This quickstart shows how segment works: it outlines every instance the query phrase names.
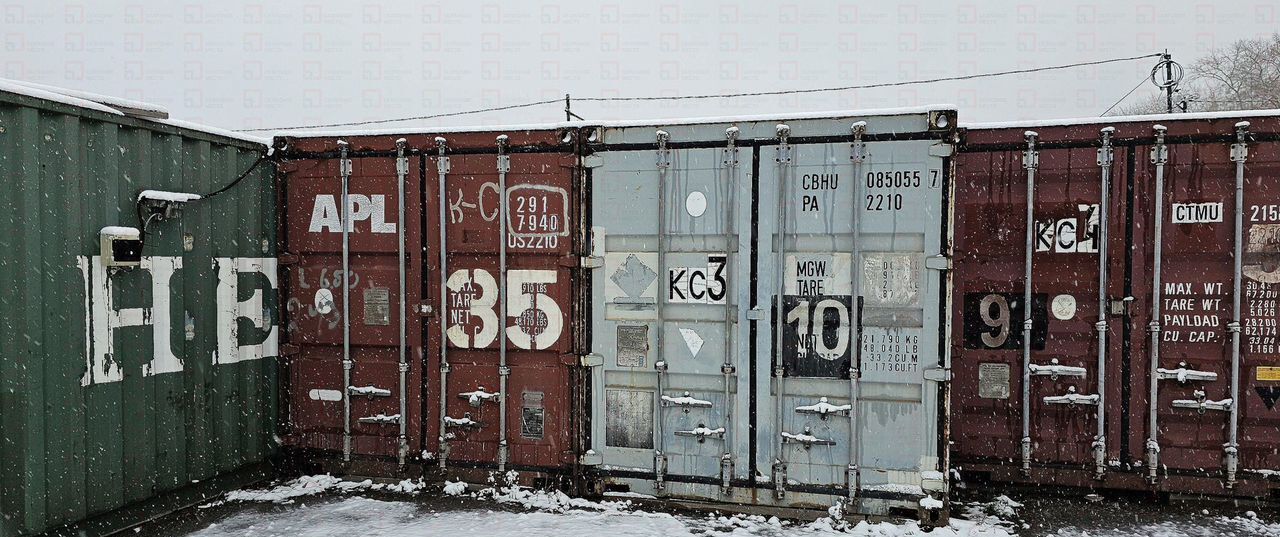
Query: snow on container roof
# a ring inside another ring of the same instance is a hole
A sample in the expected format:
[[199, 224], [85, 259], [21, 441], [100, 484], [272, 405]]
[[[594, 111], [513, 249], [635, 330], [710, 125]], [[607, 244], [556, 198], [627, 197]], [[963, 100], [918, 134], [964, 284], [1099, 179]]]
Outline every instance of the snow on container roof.
[[249, 142], [266, 146], [270, 144], [270, 138], [241, 133], [219, 128], [170, 118], [167, 110], [160, 106], [137, 101], [29, 82], [7, 79], [0, 79], [0, 91], [21, 95], [123, 117], [130, 117], [178, 128]]
[[1280, 116], [1280, 109], [1264, 109], [1260, 110], [1243, 110], [1235, 111], [1137, 115], [1027, 120], [1000, 122], [961, 123], [959, 127], [972, 130], [987, 129], [1065, 126], [1153, 121], [1198, 120], [1209, 120], [1231, 118], [1258, 117]]
[[76, 90], [11, 79], [6, 82], [30, 88], [59, 94], [100, 104], [117, 110], [126, 115], [151, 119], [165, 119], [169, 117], [169, 112], [161, 106], [148, 103]]
[[28, 86], [6, 79], [0, 79], [0, 91], [33, 97], [59, 103], [93, 110], [110, 114], [123, 116], [124, 114], [118, 110], [89, 100], [72, 97], [62, 93], [47, 91]]
[[934, 104], [920, 106], [873, 109], [779, 113], [736, 116], [723, 116], [688, 118], [649, 119], [633, 120], [610, 120], [591, 123], [604, 127], [626, 127], [649, 126], [688, 125], [726, 123], [742, 123], [771, 121], [788, 121], [808, 119], [828, 119], [865, 116], [886, 116], [920, 114], [940, 110], [956, 110], [956, 104]]
[[455, 127], [410, 127], [367, 129], [321, 129], [317, 130], [295, 129], [283, 129], [272, 132], [275, 137], [307, 138], [403, 135], [430, 133], [436, 134], [508, 131], [530, 131], [585, 127], [632, 127], [754, 122], [853, 117], [858, 116], [884, 116], [917, 114], [940, 110], [957, 110], [956, 104], [934, 104], [921, 106], [873, 109], [778, 113], [734, 116], [718, 116], [687, 118], [625, 119], [551, 122], [536, 124], [473, 126]]

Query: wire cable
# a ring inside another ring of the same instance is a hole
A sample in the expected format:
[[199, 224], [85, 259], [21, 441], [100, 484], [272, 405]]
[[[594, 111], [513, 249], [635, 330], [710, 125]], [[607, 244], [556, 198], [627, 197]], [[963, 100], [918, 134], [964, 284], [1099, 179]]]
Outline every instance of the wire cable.
[[650, 101], [750, 97], [798, 94], [892, 87], [915, 85], [1022, 74], [1136, 60], [1162, 56], [1161, 52], [1137, 56], [1050, 66], [946, 77], [835, 87], [740, 93], [692, 95], [680, 96], [622, 97], [596, 97], [576, 98], [572, 100], [593, 102], [608, 101]]
[[[1163, 57], [1163, 52], [1142, 55], [1058, 65], [925, 79], [846, 86], [754, 92], [673, 96], [611, 97], [580, 97], [572, 100], [583, 102], [658, 101], [751, 97], [817, 93], [905, 86], [1032, 73], [1138, 60], [1155, 57]], [[563, 102], [562, 98], [553, 99], [512, 105], [446, 113], [397, 118], [299, 126], [241, 129], [235, 132], [249, 132], [308, 129], [369, 125], [442, 118], [523, 108]]]
[[1136, 85], [1123, 96], [1104, 111], [1099, 117], [1105, 116], [1113, 109], [1135, 92], [1141, 86], [1148, 81], [1148, 78], [1144, 76]]
[[215, 191], [201, 196], [197, 201], [209, 199], [222, 193], [232, 188], [246, 177], [262, 163], [268, 159], [267, 154], [262, 154], [255, 160], [253, 164], [232, 181]]
[[408, 121], [432, 119], [474, 114], [523, 108], [548, 104], [563, 102], [563, 98], [553, 99], [505, 106], [446, 113], [409, 117], [336, 123], [285, 127], [279, 127], [244, 129], [240, 129], [234, 132], [248, 132], [284, 130], [308, 129], [379, 124]]

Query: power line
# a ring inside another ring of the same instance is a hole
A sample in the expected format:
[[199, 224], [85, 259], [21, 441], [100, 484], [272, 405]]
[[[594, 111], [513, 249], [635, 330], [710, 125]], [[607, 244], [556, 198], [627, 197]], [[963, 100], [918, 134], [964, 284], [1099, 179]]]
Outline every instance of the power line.
[[[905, 86], [1032, 73], [1130, 61], [1162, 56], [1162, 52], [1144, 55], [1049, 66], [956, 76], [847, 86], [739, 93], [687, 95], [681, 96], [614, 97], [595, 97], [575, 98], [574, 100], [586, 102], [653, 101], [749, 97], [816, 93]], [[398, 118], [300, 126], [244, 129], [236, 132], [248, 132], [280, 130], [308, 129], [379, 124], [450, 117], [530, 107], [561, 102], [560, 98], [512, 105], [456, 112]]]
[[323, 128], [347, 126], [356, 126], [441, 118], [523, 108], [561, 102], [560, 98], [555, 99], [512, 105], [446, 113], [410, 117], [337, 123], [299, 126], [244, 129], [237, 130], [236, 132], [245, 132]]
[[591, 97], [573, 99], [580, 101], [648, 101], [747, 97], [813, 93], [916, 85], [950, 81], [968, 80], [977, 78], [994, 77], [1038, 72], [1137, 60], [1162, 56], [1161, 52], [1145, 55], [1059, 65], [985, 73], [904, 81], [835, 87], [741, 93], [689, 95], [685, 96], [618, 97]]
[[1105, 116], [1113, 109], [1135, 92], [1140, 87], [1147, 82], [1148, 78], [1144, 76], [1136, 85], [1123, 96], [1104, 111], [1099, 117]]

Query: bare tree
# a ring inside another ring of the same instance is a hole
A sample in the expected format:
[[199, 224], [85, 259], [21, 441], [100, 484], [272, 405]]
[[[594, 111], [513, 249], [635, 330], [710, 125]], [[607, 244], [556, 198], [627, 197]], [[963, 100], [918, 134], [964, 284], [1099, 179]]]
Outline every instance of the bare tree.
[[[1280, 108], [1280, 33], [1267, 37], [1237, 41], [1226, 47], [1215, 49], [1190, 65], [1186, 79], [1175, 94], [1175, 103], [1185, 102], [1187, 111], [1215, 111]], [[1132, 103], [1118, 107], [1112, 112], [1116, 115], [1162, 113], [1166, 111], [1166, 99], [1164, 93], [1148, 95]]]

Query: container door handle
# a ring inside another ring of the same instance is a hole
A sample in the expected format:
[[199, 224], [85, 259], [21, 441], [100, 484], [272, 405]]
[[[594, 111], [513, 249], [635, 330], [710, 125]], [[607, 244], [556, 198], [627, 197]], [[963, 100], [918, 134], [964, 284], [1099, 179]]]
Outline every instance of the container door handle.
[[1048, 376], [1052, 380], [1056, 380], [1060, 377], [1069, 377], [1084, 378], [1086, 375], [1086, 369], [1082, 367], [1059, 365], [1058, 359], [1054, 358], [1049, 365], [1030, 364], [1030, 374], [1033, 376]]
[[833, 440], [819, 438], [813, 435], [810, 427], [806, 427], [802, 433], [794, 433], [782, 432], [780, 436], [783, 444], [800, 444], [807, 450], [814, 446], [831, 446], [837, 443]]
[[691, 430], [678, 430], [673, 432], [677, 436], [692, 437], [697, 438], [698, 443], [704, 443], [708, 437], [723, 439], [726, 431], [723, 427], [712, 429], [707, 427], [703, 424], [699, 422], [698, 426]]
[[686, 390], [682, 396], [674, 397], [663, 395], [661, 399], [662, 406], [667, 407], [681, 407], [686, 413], [691, 408], [710, 408], [714, 405], [710, 401], [702, 400], [692, 397]]
[[1081, 405], [1098, 405], [1100, 398], [1098, 394], [1079, 394], [1074, 386], [1070, 386], [1066, 394], [1054, 396], [1047, 396], [1042, 399], [1045, 404], [1055, 404], [1072, 406]]
[[853, 406], [849, 404], [839, 405], [834, 405], [830, 403], [827, 397], [820, 397], [819, 401], [814, 404], [795, 407], [795, 411], [799, 413], [812, 414], [817, 414], [822, 420], [826, 420], [829, 415], [849, 416]]

